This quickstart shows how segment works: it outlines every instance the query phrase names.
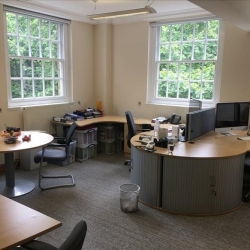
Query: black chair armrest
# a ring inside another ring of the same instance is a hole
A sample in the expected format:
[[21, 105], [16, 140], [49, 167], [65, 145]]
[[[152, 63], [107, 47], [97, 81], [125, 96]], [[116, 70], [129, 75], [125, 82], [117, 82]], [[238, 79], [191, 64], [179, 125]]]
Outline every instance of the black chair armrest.
[[66, 138], [64, 137], [54, 137], [54, 140], [64, 140]]
[[48, 147], [67, 147], [67, 144], [61, 144], [55, 143], [51, 143], [47, 145], [46, 144], [45, 148]]
[[51, 245], [44, 242], [42, 242], [38, 240], [32, 240], [29, 242], [25, 243], [20, 246], [26, 248], [24, 249], [33, 250], [57, 250], [57, 248], [53, 246], [51, 246]]

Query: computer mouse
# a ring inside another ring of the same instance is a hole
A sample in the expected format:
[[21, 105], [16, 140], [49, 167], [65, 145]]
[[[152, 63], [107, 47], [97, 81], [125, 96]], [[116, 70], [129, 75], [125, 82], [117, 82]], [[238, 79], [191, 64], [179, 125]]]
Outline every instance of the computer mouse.
[[250, 131], [249, 132], [248, 130], [247, 135], [250, 136]]

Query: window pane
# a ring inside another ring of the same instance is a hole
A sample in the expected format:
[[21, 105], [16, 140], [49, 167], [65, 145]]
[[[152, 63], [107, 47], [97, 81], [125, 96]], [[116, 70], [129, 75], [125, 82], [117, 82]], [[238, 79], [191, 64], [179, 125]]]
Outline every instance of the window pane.
[[167, 69], [167, 64], [165, 63], [163, 63], [159, 65], [160, 70], [159, 68], [159, 74], [158, 79], [166, 79], [167, 77], [167, 72], [168, 74]]
[[24, 16], [20, 15], [18, 15], [18, 29], [19, 35], [23, 35], [27, 36], [28, 34], [28, 18]]
[[194, 24], [192, 23], [186, 23], [188, 24], [184, 24], [183, 27], [183, 41], [188, 41], [193, 40]]
[[17, 25], [16, 20], [16, 15], [11, 13], [6, 13], [7, 23], [7, 32], [9, 33], [16, 34], [16, 29]]
[[180, 44], [172, 44], [171, 47], [171, 60], [180, 60], [181, 51], [181, 47]]
[[32, 97], [33, 97], [33, 91], [32, 84], [32, 80], [24, 80], [24, 87], [23, 85], [24, 89], [24, 96], [25, 98]]
[[161, 43], [165, 42], [169, 42], [170, 40], [170, 30], [169, 26], [162, 26], [161, 28], [161, 32], [160, 37], [161, 37], [160, 41]]
[[173, 63], [169, 64], [169, 79], [173, 79], [172, 80], [178, 79], [178, 64], [176, 63]]
[[52, 77], [52, 62], [50, 61], [45, 61], [44, 64], [44, 76], [47, 77]]
[[31, 39], [31, 56], [34, 57], [40, 57], [40, 40], [38, 39]]
[[181, 63], [180, 66], [180, 79], [183, 80], [189, 80], [190, 74], [190, 64], [188, 63]]
[[42, 57], [45, 58], [49, 58], [50, 57], [49, 53], [50, 49], [49, 45], [49, 41], [42, 41]]
[[218, 51], [219, 25], [219, 20], [196, 21], [198, 20], [185, 23], [167, 24], [157, 27], [158, 30], [156, 40], [157, 44], [155, 50], [157, 56], [152, 58], [153, 62], [159, 67], [153, 83], [153, 85], [158, 84], [155, 87], [156, 91], [155, 97], [149, 93], [150, 98], [158, 97], [167, 100], [167, 98], [174, 98], [187, 99], [191, 98], [200, 99], [212, 100], [214, 88], [215, 70]]
[[21, 80], [11, 80], [11, 94], [13, 99], [17, 98], [21, 98], [22, 97], [21, 90]]
[[32, 77], [32, 61], [29, 59], [25, 59], [27, 60], [23, 60], [22, 68], [23, 70], [23, 77]]
[[207, 22], [198, 22], [200, 23], [196, 23], [195, 26], [195, 39], [198, 40], [203, 40], [205, 39], [206, 23]]
[[41, 80], [34, 80], [35, 95], [35, 97], [43, 97], [43, 81]]
[[214, 82], [203, 82], [202, 91], [202, 99], [205, 100], [212, 100], [213, 98], [213, 90]]
[[217, 58], [217, 43], [216, 41], [212, 41], [207, 43], [206, 54], [206, 59], [209, 60], [209, 59], [212, 60], [216, 60]]
[[43, 38], [47, 38], [48, 40], [49, 36], [49, 21], [43, 20], [41, 22], [41, 37]]
[[182, 60], [191, 60], [192, 58], [192, 45], [193, 47], [192, 43], [184, 43], [182, 49]]
[[60, 87], [59, 82], [60, 81], [56, 80], [54, 82], [55, 96], [60, 96]]
[[200, 58], [200, 60], [204, 59], [204, 42], [195, 42], [194, 45], [194, 58], [195, 60], [199, 60]]
[[17, 37], [12, 36], [8, 36], [8, 43], [9, 51], [9, 55], [16, 56], [14, 55], [18, 55], [17, 39]]
[[34, 77], [41, 77], [43, 76], [42, 67], [42, 61], [40, 60], [34, 60], [33, 64], [34, 70]]
[[172, 29], [171, 40], [174, 41], [181, 41], [181, 35], [182, 29], [180, 28], [182, 28], [181, 24], [174, 24], [173, 26], [172, 24]]
[[30, 35], [34, 37], [40, 37], [39, 30], [40, 32], [40, 27], [39, 25], [40, 23], [38, 18], [30, 18]]
[[52, 80], [45, 80], [45, 96], [52, 96], [53, 94], [53, 87]]
[[200, 99], [201, 97], [201, 83], [199, 82], [192, 82], [190, 86], [190, 98], [195, 99]]
[[166, 97], [166, 81], [159, 81], [158, 86], [158, 97]]
[[210, 39], [218, 39], [219, 29], [219, 21], [217, 20], [210, 20], [212, 21], [208, 21], [208, 27], [207, 38]]
[[160, 49], [160, 59], [161, 61], [165, 60], [169, 60], [169, 45], [162, 45]]
[[53, 43], [52, 41], [51, 46], [51, 57], [54, 58], [58, 58], [59, 57], [58, 44], [59, 43]]
[[51, 40], [58, 40], [58, 24], [57, 23], [51, 22]]
[[208, 62], [204, 64], [203, 73], [203, 79], [206, 80], [212, 80], [214, 79], [215, 67], [215, 63], [213, 62]]
[[19, 59], [11, 58], [10, 59], [10, 73], [11, 77], [18, 77], [22, 76], [19, 74], [21, 73], [20, 66], [20, 61]]
[[191, 79], [194, 80], [199, 80], [201, 79], [202, 71], [202, 63], [192, 63], [191, 66]]
[[178, 85], [177, 82], [173, 81], [174, 82], [168, 82], [168, 97], [172, 98], [176, 98], [177, 96], [177, 89]]
[[29, 56], [29, 43], [28, 38], [24, 37], [20, 37], [19, 42], [20, 55], [23, 56]]
[[59, 66], [58, 62], [54, 61], [54, 77], [59, 77]]
[[189, 90], [189, 82], [180, 82], [179, 87], [179, 98], [188, 98]]

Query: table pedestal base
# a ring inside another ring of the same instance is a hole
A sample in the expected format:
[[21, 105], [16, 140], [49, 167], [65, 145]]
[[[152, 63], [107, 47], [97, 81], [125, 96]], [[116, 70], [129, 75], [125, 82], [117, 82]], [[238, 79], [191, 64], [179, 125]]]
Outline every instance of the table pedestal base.
[[0, 183], [0, 194], [1, 194], [9, 198], [18, 197], [16, 196], [21, 196], [30, 192], [35, 188], [35, 183], [31, 182], [32, 181], [20, 180], [15, 180], [15, 186], [13, 187], [6, 187], [6, 184], [4, 183]]

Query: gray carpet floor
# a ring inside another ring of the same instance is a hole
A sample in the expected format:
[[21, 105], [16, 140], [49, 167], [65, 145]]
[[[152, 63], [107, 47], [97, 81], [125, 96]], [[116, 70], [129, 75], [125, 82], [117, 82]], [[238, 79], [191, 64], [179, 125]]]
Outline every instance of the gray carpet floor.
[[[188, 216], [172, 214], [151, 208], [139, 202], [138, 207], [138, 211], [134, 213], [125, 213], [120, 210], [120, 197], [119, 188], [121, 184], [130, 183], [130, 177], [129, 166], [124, 166], [124, 162], [125, 158], [122, 152], [114, 155], [106, 155], [102, 154], [81, 163], [74, 163], [64, 167], [50, 165], [43, 168], [45, 172], [66, 174], [71, 173], [75, 176], [76, 187], [70, 188], [63, 188], [41, 191], [37, 186], [37, 182], [38, 170], [29, 171], [20, 169], [16, 171], [16, 178], [30, 180], [36, 182], [36, 188], [29, 194], [12, 199], [30, 207], [56, 219], [62, 222], [62, 227], [59, 228], [40, 237], [40, 239], [58, 247], [68, 235], [78, 221], [82, 219], [87, 222], [88, 229], [83, 249], [103, 250], [120, 249], [144, 249], [158, 249], [181, 250], [185, 249], [234, 250], [250, 249], [250, 203], [244, 203], [242, 207], [235, 211], [224, 215], [203, 217]], [[1, 174], [0, 181], [4, 181], [4, 175]]]

